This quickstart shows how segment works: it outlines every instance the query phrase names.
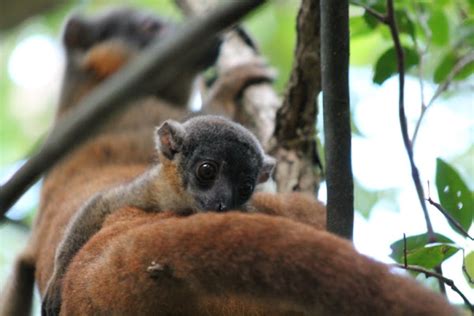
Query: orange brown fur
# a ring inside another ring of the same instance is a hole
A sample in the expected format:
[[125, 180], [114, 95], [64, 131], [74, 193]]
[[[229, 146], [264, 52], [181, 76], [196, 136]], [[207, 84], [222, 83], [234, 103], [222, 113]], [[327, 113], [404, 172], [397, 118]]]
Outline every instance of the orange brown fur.
[[286, 217], [312, 226], [318, 229], [326, 229], [326, 208], [321, 202], [316, 200], [314, 197], [307, 193], [294, 192], [290, 193], [279, 193], [278, 195], [258, 192], [253, 195], [251, 202], [252, 206], [260, 213], [269, 215]]
[[[35, 252], [41, 250], [34, 254], [37, 264], [36, 279], [41, 290], [43, 290], [51, 274], [54, 261], [54, 253], [62, 237], [63, 232], [72, 215], [93, 195], [114, 186], [126, 183], [145, 171], [155, 158], [155, 152], [153, 140], [153, 134], [155, 123], [146, 123], [154, 118], [158, 122], [168, 118], [160, 116], [171, 113], [167, 110], [168, 104], [161, 102], [148, 100], [143, 103], [137, 102], [135, 107], [142, 107], [147, 117], [140, 128], [136, 129], [135, 124], [141, 124], [131, 119], [134, 117], [118, 118], [116, 122], [122, 121], [126, 124], [121, 124], [116, 130], [110, 129], [86, 143], [71, 153], [52, 170], [45, 179], [42, 190], [40, 210], [33, 232], [31, 249]], [[174, 117], [178, 116], [179, 110], [173, 110]], [[136, 116], [136, 120], [140, 120], [140, 116]]]
[[[357, 253], [350, 243], [323, 231], [280, 217], [257, 214], [227, 213], [223, 214], [210, 213], [179, 217], [169, 213], [149, 214], [133, 209], [124, 209], [110, 217], [102, 230], [90, 240], [74, 259], [64, 280], [62, 314], [67, 315], [110, 314], [165, 315], [171, 314], [190, 315], [285, 315], [290, 314], [313, 315], [454, 315], [456, 311], [438, 295], [430, 292], [411, 279], [392, 274], [386, 266]], [[146, 269], [154, 262], [169, 267], [171, 272], [152, 277]]]
[[90, 71], [94, 73], [98, 79], [104, 79], [115, 73], [136, 54], [130, 49], [124, 41], [111, 40], [94, 46], [93, 48], [89, 50], [84, 59], [83, 63], [83, 67], [86, 71]]

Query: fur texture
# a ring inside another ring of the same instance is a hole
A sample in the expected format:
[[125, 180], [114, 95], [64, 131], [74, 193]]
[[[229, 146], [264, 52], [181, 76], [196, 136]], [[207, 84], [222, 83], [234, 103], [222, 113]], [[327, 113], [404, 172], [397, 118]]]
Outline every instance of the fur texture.
[[[220, 214], [210, 213], [179, 217], [170, 213], [146, 214], [135, 209], [125, 209], [109, 218], [108, 225], [87, 244], [74, 260], [64, 282], [63, 315], [106, 314], [171, 315], [425, 315], [453, 315], [457, 312], [440, 296], [430, 292], [411, 279], [393, 274], [386, 266], [357, 253], [349, 242], [305, 224], [280, 217], [257, 214], [229, 213]], [[149, 268], [159, 266], [157, 272]]]

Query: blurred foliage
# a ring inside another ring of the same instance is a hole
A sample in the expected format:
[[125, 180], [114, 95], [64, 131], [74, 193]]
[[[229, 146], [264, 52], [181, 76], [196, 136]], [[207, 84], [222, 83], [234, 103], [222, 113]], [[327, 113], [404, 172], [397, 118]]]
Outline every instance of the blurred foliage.
[[469, 254], [465, 256], [464, 263], [465, 267], [464, 271], [464, 275], [467, 281], [471, 288], [474, 288], [474, 252], [470, 252]]
[[[24, 115], [29, 109], [22, 103], [23, 99], [18, 95], [32, 93], [13, 83], [8, 71], [9, 62], [13, 52], [23, 40], [34, 35], [42, 35], [59, 41], [63, 20], [73, 11], [94, 12], [118, 4], [146, 8], [177, 20], [183, 19], [171, 0], [137, 0], [121, 1], [99, 0], [81, 0], [67, 2], [44, 15], [32, 17], [14, 29], [0, 35], [0, 182], [10, 172], [14, 163], [24, 159], [46, 133], [52, 119], [57, 96], [49, 96], [42, 101], [47, 105], [34, 115]], [[445, 84], [454, 66], [474, 52], [474, 0], [396, 0], [395, 6], [402, 44], [407, 57], [406, 68], [409, 74], [419, 77], [422, 82], [441, 85]], [[388, 28], [365, 11], [361, 5], [374, 9], [381, 13], [385, 13], [385, 0], [351, 1], [350, 16], [351, 45], [350, 66], [372, 67], [374, 83], [381, 84], [397, 73], [393, 45]], [[295, 20], [299, 1], [281, 1], [271, 2], [247, 19], [244, 24], [269, 62], [280, 73], [275, 84], [277, 89], [282, 94], [291, 68], [295, 38]], [[463, 187], [461, 197], [470, 201], [461, 201], [465, 206], [472, 205], [472, 193], [468, 187], [474, 183], [471, 177], [461, 176], [474, 174], [474, 165], [472, 161], [474, 150], [473, 145], [470, 150], [461, 156], [452, 158], [451, 165], [438, 160], [437, 186]], [[454, 241], [438, 234], [438, 244], [429, 246], [425, 235], [407, 237], [407, 251], [410, 257], [408, 262], [428, 267], [446, 259], [460, 248]], [[366, 189], [355, 181], [355, 208], [368, 218], [375, 203], [382, 200], [392, 204], [394, 210], [399, 207], [396, 203], [396, 189], [374, 190]], [[0, 268], [11, 262], [12, 256], [25, 241], [25, 230], [13, 234], [9, 225], [0, 225], [0, 239], [2, 243], [0, 255]], [[454, 82], [442, 97], [448, 97], [468, 88], [474, 71], [474, 62], [469, 62], [454, 78]], [[438, 199], [445, 209], [455, 210], [459, 202], [456, 196], [447, 197], [441, 194]], [[403, 262], [403, 239], [392, 244], [392, 257], [399, 262]], [[464, 214], [455, 214], [465, 228], [472, 224], [472, 207], [465, 207]], [[26, 213], [19, 220], [30, 224], [37, 204], [37, 200], [27, 204]], [[474, 256], [472, 252], [465, 257], [466, 269], [472, 277], [474, 273]], [[352, 124], [354, 133], [360, 134], [357, 126]], [[16, 245], [17, 249], [11, 249], [10, 245]], [[0, 279], [4, 275], [0, 269]]]
[[[408, 0], [394, 1], [397, 26], [405, 57], [405, 71], [419, 78], [421, 90], [424, 82], [438, 84], [437, 91], [442, 93], [456, 81], [468, 78], [474, 73], [474, 60], [473, 53], [474, 37], [473, 18], [474, 2], [467, 0], [418, 1]], [[373, 66], [374, 71], [373, 82], [380, 85], [392, 76], [397, 75], [397, 58], [389, 29], [376, 15], [386, 16], [386, 0], [361, 0], [352, 2], [362, 10], [351, 17], [351, 26], [356, 38], [352, 44], [359, 38], [369, 36], [373, 50], [374, 59]], [[448, 163], [438, 158], [436, 166], [436, 185], [440, 204], [452, 218], [458, 222], [465, 232], [461, 232], [450, 223], [451, 227], [458, 233], [461, 240], [465, 238], [473, 222], [474, 210], [474, 194], [455, 169]], [[440, 234], [435, 234], [433, 241], [426, 233], [395, 241], [391, 246], [392, 250], [391, 256], [395, 261], [432, 269], [441, 264], [461, 249], [461, 245]], [[440, 96], [435, 93], [430, 101], [421, 99], [422, 113]], [[472, 264], [472, 257], [467, 257], [463, 260]], [[463, 269], [465, 274], [472, 271], [472, 267]], [[356, 54], [355, 58], [362, 59]]]
[[[435, 1], [417, 0], [399, 0], [394, 2], [396, 19], [401, 41], [405, 51], [407, 68], [424, 63], [423, 67], [417, 67], [418, 72], [423, 78], [439, 83], [446, 79], [453, 66], [472, 52], [474, 41], [474, 21], [473, 2], [469, 0], [439, 0]], [[367, 43], [371, 44], [374, 69], [374, 82], [380, 84], [396, 72], [393, 53], [393, 45], [388, 28], [366, 11], [359, 7], [363, 11], [353, 14], [350, 20], [351, 33], [354, 40], [351, 43], [354, 50], [360, 53], [358, 44], [367, 47]], [[355, 5], [369, 7], [383, 15], [386, 11], [386, 0], [364, 0], [362, 1], [350, 1]], [[465, 79], [474, 72], [474, 60], [465, 66], [463, 70], [454, 78], [458, 80]], [[350, 61], [355, 64], [372, 63], [355, 53]]]

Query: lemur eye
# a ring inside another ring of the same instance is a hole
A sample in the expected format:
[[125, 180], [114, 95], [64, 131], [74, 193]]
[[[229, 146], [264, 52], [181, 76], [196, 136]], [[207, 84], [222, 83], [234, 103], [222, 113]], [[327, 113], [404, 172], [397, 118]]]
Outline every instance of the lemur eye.
[[142, 22], [140, 26], [141, 27], [141, 31], [147, 34], [153, 35], [161, 28], [161, 24], [157, 21], [153, 19], [149, 18], [148, 18], [143, 21]]
[[239, 186], [238, 192], [241, 199], [244, 200], [248, 199], [253, 192], [254, 188], [254, 185], [250, 182], [245, 182]]
[[218, 172], [218, 167], [216, 163], [212, 161], [204, 161], [198, 165], [196, 172], [196, 175], [199, 181], [207, 183], [214, 180], [217, 176]]

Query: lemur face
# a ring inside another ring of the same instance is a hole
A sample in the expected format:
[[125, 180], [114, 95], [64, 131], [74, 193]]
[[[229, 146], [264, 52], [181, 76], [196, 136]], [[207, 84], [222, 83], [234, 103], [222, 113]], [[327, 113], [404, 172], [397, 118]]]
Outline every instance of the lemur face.
[[65, 27], [63, 38], [66, 49], [71, 50], [87, 50], [97, 43], [102, 43], [109, 40], [122, 40], [128, 44], [134, 45], [138, 48], [143, 48], [159, 37], [167, 33], [174, 28], [173, 24], [149, 13], [128, 8], [117, 8], [95, 17], [87, 18], [76, 15], [70, 17]]
[[238, 209], [248, 201], [254, 191], [255, 186], [259, 183], [268, 180], [274, 165], [273, 159], [265, 155], [258, 141], [250, 132], [240, 125], [216, 116], [200, 116], [191, 119], [183, 124], [167, 121], [168, 127], [168, 133], [162, 133], [162, 135], [172, 136], [162, 140], [158, 147], [168, 159], [176, 159], [186, 191], [194, 197], [197, 210], [224, 211], [231, 209]]
[[191, 153], [191, 155], [182, 163], [183, 175], [183, 180], [187, 191], [193, 195], [199, 209], [208, 210], [224, 211], [238, 208], [247, 202], [252, 194], [257, 183], [259, 172], [263, 164], [263, 160], [260, 154], [248, 148], [239, 143], [226, 140], [223, 143], [222, 140], [213, 142], [211, 140], [203, 143]]

